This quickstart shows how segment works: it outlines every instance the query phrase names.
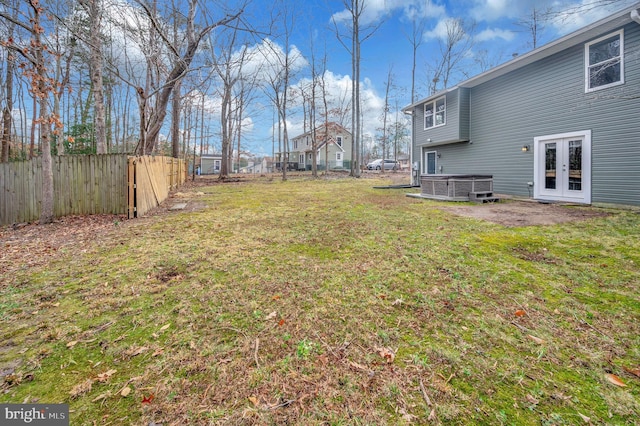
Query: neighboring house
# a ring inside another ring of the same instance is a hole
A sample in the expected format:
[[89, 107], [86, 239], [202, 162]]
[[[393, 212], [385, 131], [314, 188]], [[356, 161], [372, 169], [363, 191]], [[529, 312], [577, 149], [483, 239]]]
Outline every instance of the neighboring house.
[[[352, 140], [351, 133], [338, 123], [331, 122], [326, 126], [327, 132], [325, 129], [325, 125], [319, 126], [315, 132], [317, 144], [317, 159], [318, 169], [324, 170], [327, 165], [329, 169], [337, 169], [350, 168], [351, 154], [351, 146]], [[312, 132], [310, 131], [295, 137], [290, 140], [289, 160], [290, 164], [295, 162], [294, 168], [298, 170], [311, 170], [313, 158], [313, 151]], [[277, 156], [280, 157], [278, 152]]]
[[411, 166], [410, 161], [410, 156], [406, 154], [401, 154], [395, 159], [397, 160], [399, 164], [400, 170], [410, 170]]
[[244, 174], [253, 174], [260, 173], [259, 169], [261, 165], [260, 163], [256, 163], [252, 161], [248, 161], [248, 165], [239, 169], [239, 173]]
[[273, 162], [271, 157], [265, 157], [259, 162], [249, 161], [247, 166], [240, 168], [240, 174], [262, 174], [271, 173], [273, 170]]
[[473, 174], [493, 176], [493, 192], [532, 197], [542, 200], [590, 203], [640, 204], [640, 9], [638, 2], [634, 7], [621, 11], [450, 88], [406, 107], [404, 111], [412, 116], [412, 162], [419, 162], [420, 174]]
[[200, 170], [200, 174], [204, 175], [213, 174], [219, 174], [221, 166], [222, 158], [221, 156], [202, 156], [201, 159]]
[[270, 173], [275, 171], [273, 159], [272, 157], [263, 157], [262, 161], [258, 164], [256, 166], [255, 173], [265, 174], [266, 173]]

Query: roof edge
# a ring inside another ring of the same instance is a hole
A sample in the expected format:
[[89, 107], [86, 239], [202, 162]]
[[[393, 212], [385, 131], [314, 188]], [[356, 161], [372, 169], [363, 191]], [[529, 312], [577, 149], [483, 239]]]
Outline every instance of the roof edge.
[[461, 87], [470, 88], [525, 66], [536, 61], [557, 53], [570, 47], [587, 41], [595, 36], [595, 31], [608, 31], [634, 21], [631, 16], [632, 11], [640, 9], [640, 1], [633, 5], [612, 14], [544, 45], [468, 79], [461, 82], [452, 88], [443, 90], [404, 107], [402, 111], [406, 113], [423, 103], [436, 98], [440, 96], [444, 93], [448, 93]]

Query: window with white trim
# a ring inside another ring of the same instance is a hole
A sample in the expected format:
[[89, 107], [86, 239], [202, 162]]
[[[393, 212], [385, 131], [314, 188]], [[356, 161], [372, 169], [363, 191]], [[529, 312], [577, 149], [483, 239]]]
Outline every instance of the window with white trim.
[[336, 155], [336, 161], [342, 161], [342, 152], [337, 152]]
[[297, 149], [298, 147], [298, 142], [299, 141], [295, 140], [293, 142], [293, 149]]
[[624, 82], [624, 34], [623, 29], [585, 44], [585, 86], [586, 92], [597, 90], [625, 83]]
[[336, 142], [338, 146], [342, 147], [342, 136], [337, 136], [336, 138]]
[[425, 103], [424, 108], [424, 128], [426, 129], [440, 126], [446, 124], [446, 101], [444, 96], [431, 102]]

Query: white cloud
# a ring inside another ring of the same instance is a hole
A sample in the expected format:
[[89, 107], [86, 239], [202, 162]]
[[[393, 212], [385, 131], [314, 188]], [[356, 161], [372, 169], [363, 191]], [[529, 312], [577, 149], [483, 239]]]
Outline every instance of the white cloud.
[[[247, 48], [247, 60], [243, 68], [243, 72], [249, 75], [257, 76], [259, 80], [266, 82], [278, 77], [283, 70], [286, 57], [286, 53], [282, 46], [268, 38], [257, 44], [251, 47]], [[294, 75], [308, 66], [308, 62], [299, 49], [293, 44], [289, 49], [289, 60], [290, 75]]]
[[479, 33], [474, 37], [477, 42], [482, 42], [491, 40], [496, 39], [501, 39], [506, 41], [510, 41], [514, 39], [515, 35], [513, 31], [505, 30], [497, 28], [487, 28]]
[[254, 122], [252, 118], [250, 117], [246, 117], [242, 119], [242, 132], [245, 133], [250, 133], [253, 131], [254, 127]]
[[[392, 10], [390, 9], [384, 0], [361, 0], [362, 8], [362, 13], [360, 17], [360, 23], [363, 25], [367, 25], [378, 21]], [[345, 23], [349, 24], [351, 21], [351, 11], [345, 9], [332, 15], [332, 20], [339, 23]]]
[[[328, 108], [343, 112], [341, 121], [339, 114], [333, 114], [330, 118], [331, 121], [339, 122], [348, 129], [350, 129], [351, 123], [351, 114], [350, 109], [352, 78], [348, 75], [335, 74], [330, 71], [326, 71], [324, 78], [328, 101]], [[366, 78], [361, 82], [360, 88], [361, 90], [361, 104], [363, 128], [363, 133], [376, 134], [377, 128], [381, 126], [380, 119], [384, 104], [384, 100], [376, 91], [370, 79]], [[289, 136], [294, 137], [303, 133], [304, 122], [301, 114], [295, 114], [288, 123]], [[295, 86], [297, 87], [309, 85], [311, 79], [303, 79]]]
[[[405, 18], [410, 20], [420, 18], [444, 16], [445, 8], [443, 5], [433, 4], [432, 0], [362, 0], [364, 4], [360, 21], [361, 25], [367, 25], [378, 22], [387, 16], [399, 10], [401, 10]], [[352, 18], [350, 10], [344, 9], [333, 14], [331, 19], [336, 22], [349, 24]]]
[[434, 4], [431, 0], [425, 1], [412, 1], [404, 2], [403, 9], [404, 17], [410, 20], [418, 19], [422, 18], [439, 17], [446, 15], [446, 9], [444, 5]]
[[534, 8], [542, 10], [550, 6], [551, 0], [521, 0], [517, 1], [503, 0], [477, 0], [475, 5], [470, 9], [470, 15], [477, 21], [493, 21], [505, 18], [514, 19], [520, 17], [525, 16]]
[[433, 29], [424, 33], [423, 36], [425, 40], [430, 40], [435, 39], [446, 40], [448, 37], [448, 33], [451, 31], [461, 29], [459, 30], [465, 31], [466, 27], [464, 22], [457, 18], [445, 17], [447, 18], [440, 19], [436, 25]]
[[511, 2], [504, 0], [484, 0], [473, 9], [472, 13], [477, 20], [491, 20], [506, 16], [512, 16], [514, 5], [510, 4]]

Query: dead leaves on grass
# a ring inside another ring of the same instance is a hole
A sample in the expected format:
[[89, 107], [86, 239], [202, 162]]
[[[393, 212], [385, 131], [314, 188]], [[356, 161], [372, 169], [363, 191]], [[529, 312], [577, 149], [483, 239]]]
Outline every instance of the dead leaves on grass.
[[628, 368], [623, 366], [623, 368], [626, 372], [631, 374], [639, 378], [640, 378], [640, 367], [634, 368]]
[[391, 349], [383, 347], [376, 347], [375, 350], [386, 362], [387, 364], [391, 364], [394, 362], [397, 350], [395, 351]]
[[127, 397], [131, 392], [132, 391], [130, 387], [129, 386], [126, 386], [120, 391], [120, 395], [123, 397]]
[[627, 386], [619, 377], [614, 374], [610, 373], [606, 373], [608, 374], [605, 374], [605, 379], [606, 377], [607, 381], [619, 387], [625, 387]]
[[92, 387], [94, 381], [91, 379], [87, 379], [81, 383], [74, 386], [69, 393], [72, 399], [78, 398], [79, 397], [91, 391]]
[[529, 334], [527, 334], [527, 338], [528, 338], [534, 342], [541, 345], [545, 344], [546, 342], [545, 340], [533, 335]]
[[144, 353], [149, 350], [149, 348], [145, 346], [138, 346], [140, 347], [133, 346], [124, 352], [124, 357], [128, 358], [132, 358], [139, 355]]
[[103, 383], [108, 381], [117, 371], [118, 370], [112, 369], [109, 370], [103, 373], [98, 374], [96, 379], [95, 380]]

